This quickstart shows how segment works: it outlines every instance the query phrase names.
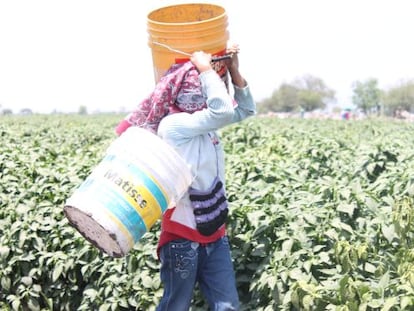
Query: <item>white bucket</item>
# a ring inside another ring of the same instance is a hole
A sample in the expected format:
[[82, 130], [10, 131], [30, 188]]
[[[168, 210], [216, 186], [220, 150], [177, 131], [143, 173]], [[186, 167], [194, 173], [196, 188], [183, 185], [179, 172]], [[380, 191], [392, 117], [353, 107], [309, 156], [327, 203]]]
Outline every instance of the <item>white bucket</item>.
[[92, 172], [88, 178], [78, 187], [67, 201], [64, 207], [64, 212], [70, 223], [89, 241], [104, 252], [113, 257], [121, 257], [127, 254], [138, 240], [150, 229], [168, 207], [179, 199], [187, 190], [192, 180], [191, 171], [185, 162], [175, 150], [160, 138], [147, 130], [136, 127], [130, 127], [110, 145], [103, 160]]

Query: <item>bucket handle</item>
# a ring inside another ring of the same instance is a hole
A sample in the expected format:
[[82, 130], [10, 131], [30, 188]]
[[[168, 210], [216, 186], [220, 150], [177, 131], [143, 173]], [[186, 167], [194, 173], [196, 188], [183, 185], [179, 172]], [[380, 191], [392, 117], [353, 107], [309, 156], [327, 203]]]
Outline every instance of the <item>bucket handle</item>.
[[[158, 45], [167, 49], [173, 52], [174, 52], [187, 56], [191, 57], [192, 55], [192, 54], [179, 50], [173, 48], [169, 46], [168, 45], [153, 41], [152, 43], [156, 45]], [[225, 54], [227, 55], [217, 56], [213, 56], [211, 60], [211, 62], [215, 62], [227, 59], [231, 59], [232, 58], [232, 54]]]

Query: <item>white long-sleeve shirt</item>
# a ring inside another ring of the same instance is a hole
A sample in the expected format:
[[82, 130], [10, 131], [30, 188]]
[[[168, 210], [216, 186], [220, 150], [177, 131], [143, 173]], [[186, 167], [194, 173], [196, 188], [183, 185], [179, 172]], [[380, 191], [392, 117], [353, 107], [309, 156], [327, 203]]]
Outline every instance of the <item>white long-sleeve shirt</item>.
[[[225, 126], [242, 120], [256, 113], [256, 106], [248, 86], [241, 88], [234, 86], [234, 98], [237, 104], [235, 105], [222, 80], [214, 71], [210, 70], [199, 75], [202, 87], [207, 97], [207, 108], [190, 114], [185, 112], [175, 113], [167, 116], [159, 123], [158, 135], [175, 148], [178, 153], [183, 157], [191, 169], [193, 177], [192, 187], [201, 190], [209, 189], [217, 174], [225, 185], [224, 155], [217, 130]], [[190, 232], [197, 229], [192, 206], [187, 192], [176, 204], [175, 208], [166, 212], [163, 221], [169, 223], [162, 228], [176, 235], [200, 242], [205, 242], [205, 239], [198, 236], [197, 232]], [[183, 232], [183, 226], [191, 230]]]

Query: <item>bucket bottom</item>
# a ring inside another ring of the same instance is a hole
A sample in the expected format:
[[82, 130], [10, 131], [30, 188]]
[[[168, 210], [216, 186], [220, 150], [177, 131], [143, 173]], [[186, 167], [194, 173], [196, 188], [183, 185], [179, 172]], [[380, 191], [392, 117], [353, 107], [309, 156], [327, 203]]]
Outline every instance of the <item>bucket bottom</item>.
[[110, 256], [118, 258], [124, 256], [124, 254], [119, 245], [114, 234], [109, 233], [108, 231], [92, 218], [92, 216], [72, 206], [64, 206], [64, 212], [70, 224], [80, 232], [82, 236], [99, 249]]

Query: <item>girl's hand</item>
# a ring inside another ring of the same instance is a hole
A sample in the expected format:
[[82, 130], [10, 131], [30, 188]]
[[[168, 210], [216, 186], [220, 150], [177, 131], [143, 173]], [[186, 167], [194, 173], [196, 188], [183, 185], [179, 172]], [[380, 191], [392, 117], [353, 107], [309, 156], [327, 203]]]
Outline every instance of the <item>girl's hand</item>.
[[239, 66], [238, 54], [240, 50], [238, 44], [232, 44], [228, 46], [226, 50], [226, 54], [230, 54], [232, 56], [230, 59], [226, 59], [225, 62], [225, 64], [229, 71], [236, 70], [238, 70]]
[[233, 56], [229, 59], [225, 59], [225, 64], [227, 67], [228, 71], [230, 74], [232, 82], [235, 86], [242, 88], [246, 86], [247, 84], [246, 80], [242, 76], [239, 71], [239, 63], [238, 54], [240, 49], [238, 44], [230, 44], [226, 51], [226, 54], [229, 54]]
[[196, 67], [200, 73], [205, 71], [212, 70], [211, 60], [212, 58], [211, 54], [206, 53], [201, 51], [198, 51], [193, 53], [190, 60]]

